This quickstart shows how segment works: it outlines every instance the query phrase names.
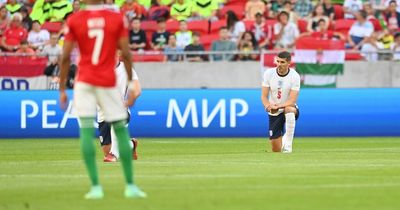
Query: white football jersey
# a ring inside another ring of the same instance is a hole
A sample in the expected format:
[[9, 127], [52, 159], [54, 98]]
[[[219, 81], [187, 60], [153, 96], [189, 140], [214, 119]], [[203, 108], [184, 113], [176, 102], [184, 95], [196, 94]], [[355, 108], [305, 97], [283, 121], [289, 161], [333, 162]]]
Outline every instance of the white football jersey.
[[[125, 70], [125, 67], [123, 62], [119, 62], [115, 70], [116, 78], [116, 85], [118, 89], [120, 95], [123, 100], [125, 100], [126, 95], [127, 91], [127, 87], [128, 83], [127, 74]], [[103, 122], [104, 120], [104, 115], [99, 106], [98, 108], [98, 122]], [[139, 80], [138, 76], [136, 72], [132, 66], [132, 80]]]
[[[280, 104], [284, 103], [288, 100], [291, 90], [300, 91], [300, 75], [293, 69], [289, 69], [289, 71], [286, 75], [282, 76], [278, 74], [276, 68], [268, 68], [264, 73], [263, 77], [262, 86], [269, 88], [269, 100], [271, 104]], [[284, 111], [283, 109], [279, 109], [278, 113], [273, 114], [269, 113], [270, 115], [274, 116], [278, 115]]]

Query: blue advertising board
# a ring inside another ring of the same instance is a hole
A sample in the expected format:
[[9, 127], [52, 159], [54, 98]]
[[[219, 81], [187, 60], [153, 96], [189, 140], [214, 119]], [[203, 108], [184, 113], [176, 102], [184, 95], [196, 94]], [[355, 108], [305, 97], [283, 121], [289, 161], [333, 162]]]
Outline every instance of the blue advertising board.
[[[132, 136], [141, 137], [268, 137], [268, 117], [260, 101], [260, 89], [230, 89], [188, 90], [144, 90], [142, 95], [131, 109], [132, 119], [129, 128]], [[400, 89], [302, 89], [298, 101], [300, 109], [300, 117], [296, 125], [295, 136], [400, 136]], [[44, 138], [78, 137], [78, 122], [73, 113], [72, 100], [65, 112], [59, 108], [57, 91], [0, 91], [1, 102], [0, 107], [0, 138]], [[69, 97], [72, 99], [72, 91], [68, 91]]]

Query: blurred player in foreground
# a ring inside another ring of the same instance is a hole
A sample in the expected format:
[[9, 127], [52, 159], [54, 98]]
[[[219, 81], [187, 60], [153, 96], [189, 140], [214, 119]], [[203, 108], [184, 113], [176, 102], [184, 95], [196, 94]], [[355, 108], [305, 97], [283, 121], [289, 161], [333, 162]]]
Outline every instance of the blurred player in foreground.
[[[100, 142], [105, 156], [103, 160], [106, 162], [116, 162], [119, 158], [118, 141], [115, 133], [112, 128], [112, 124], [105, 121], [104, 118], [104, 114], [100, 107], [98, 113], [98, 120], [100, 136]], [[125, 99], [127, 91], [127, 76], [124, 64], [118, 61], [115, 71], [116, 75], [117, 83], [117, 87], [121, 98]], [[133, 91], [134, 89], [134, 102], [140, 96], [141, 92], [141, 88], [138, 77], [136, 72], [132, 67], [132, 77], [134, 86]], [[137, 148], [138, 142], [136, 138], [132, 138], [130, 142], [130, 147], [133, 148], [133, 159], [137, 161]], [[129, 124], [130, 118], [130, 114], [129, 109], [127, 109], [128, 117], [127, 121]]]
[[276, 58], [277, 67], [268, 69], [264, 72], [262, 84], [262, 93], [261, 98], [265, 111], [267, 111], [269, 115], [269, 130], [270, 142], [272, 147], [272, 151], [275, 152], [291, 153], [296, 121], [299, 116], [299, 110], [296, 104], [300, 88], [300, 75], [293, 69], [289, 68], [291, 60], [291, 53], [284, 51], [278, 54]]
[[128, 31], [128, 22], [119, 12], [113, 11], [105, 7], [102, 0], [85, 0], [87, 8], [73, 14], [68, 19], [65, 29], [65, 40], [61, 62], [60, 85], [60, 105], [64, 109], [68, 100], [65, 90], [65, 86], [66, 78], [70, 64], [70, 57], [75, 43], [77, 43], [81, 57], [78, 74], [74, 88], [74, 110], [80, 121], [80, 141], [83, 157], [92, 185], [91, 189], [85, 196], [86, 199], [101, 199], [104, 195], [102, 188], [99, 182], [95, 156], [94, 135], [95, 135], [94, 122], [97, 112], [96, 103], [100, 106], [104, 113], [104, 120], [111, 123], [119, 142], [119, 148], [121, 163], [124, 173], [126, 184], [124, 195], [128, 198], [146, 197], [146, 194], [139, 189], [134, 183], [132, 167], [132, 151], [129, 145], [130, 138], [126, 124], [127, 115], [126, 108], [116, 86], [116, 76], [114, 70], [116, 65], [115, 58], [117, 49], [121, 49], [121, 56], [126, 70], [128, 81], [128, 96], [125, 104], [130, 107], [134, 102], [134, 83], [132, 79], [132, 67], [131, 54], [129, 50]]

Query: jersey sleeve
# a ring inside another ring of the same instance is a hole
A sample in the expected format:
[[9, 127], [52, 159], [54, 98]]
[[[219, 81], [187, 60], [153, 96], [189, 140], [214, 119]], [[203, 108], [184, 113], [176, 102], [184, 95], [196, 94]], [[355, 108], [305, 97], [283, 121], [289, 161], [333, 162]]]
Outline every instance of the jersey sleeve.
[[299, 74], [296, 73], [294, 77], [293, 78], [291, 90], [299, 91], [300, 89], [300, 78]]
[[72, 23], [73, 23], [72, 18], [68, 18], [66, 23], [63, 29], [64, 33], [64, 39], [68, 41], [74, 41], [75, 39], [75, 35], [73, 34]]
[[264, 73], [263, 75], [262, 86], [265, 87], [270, 87], [270, 76], [268, 72], [269, 72], [268, 68]]

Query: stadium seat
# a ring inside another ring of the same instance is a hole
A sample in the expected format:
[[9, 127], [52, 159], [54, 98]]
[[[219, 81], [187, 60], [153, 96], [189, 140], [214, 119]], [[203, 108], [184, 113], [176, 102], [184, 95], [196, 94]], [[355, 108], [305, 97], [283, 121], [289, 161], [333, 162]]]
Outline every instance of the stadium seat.
[[355, 21], [356, 20], [348, 19], [340, 19], [335, 22], [335, 31], [342, 33], [347, 36], [348, 32]]
[[244, 8], [247, 2], [247, 0], [229, 0], [223, 5], [228, 6], [242, 6], [240, 7]]
[[133, 53], [132, 58], [134, 62], [163, 62], [165, 57], [165, 55], [161, 52], [154, 52], [154, 54], [149, 54]]
[[210, 34], [204, 35], [200, 37], [200, 42], [204, 47], [206, 51], [207, 49], [207, 51], [211, 49], [212, 42], [219, 39], [219, 34], [217, 33], [213, 34]]
[[308, 22], [305, 20], [299, 19], [297, 22], [298, 27], [301, 34], [302, 33], [307, 32], [307, 30]]
[[346, 52], [345, 56], [345, 60], [348, 61], [352, 61], [363, 60], [363, 56], [359, 53], [355, 52], [349, 53], [350, 52]]
[[157, 30], [157, 22], [155, 21], [142, 21], [141, 24], [141, 29], [142, 29], [146, 32], [153, 32]]
[[212, 22], [211, 23], [210, 30], [210, 34], [218, 33], [219, 29], [224, 26], [226, 26], [226, 22], [228, 22], [224, 19], [220, 20]]
[[180, 25], [179, 21], [175, 20], [170, 20], [166, 22], [166, 30], [171, 33], [174, 33], [179, 30], [179, 23]]
[[247, 31], [249, 31], [254, 23], [254, 21], [252, 20], [245, 20], [243, 21], [245, 25]]
[[335, 14], [335, 20], [342, 19], [344, 18], [344, 13], [343, 6], [338, 4], [334, 4], [336, 5], [333, 5]]
[[51, 33], [57, 33], [61, 30], [62, 26], [62, 23], [60, 22], [45, 22], [41, 27], [41, 28], [46, 30], [50, 32]]
[[209, 30], [209, 24], [208, 20], [195, 20], [197, 21], [192, 21], [188, 22], [188, 30], [195, 31], [201, 34], [207, 34]]
[[220, 8], [219, 15], [220, 19], [225, 18], [225, 15], [229, 10], [233, 11], [240, 20], [243, 19], [244, 15], [244, 7], [240, 5], [234, 5], [230, 6], [224, 6], [221, 10]]

